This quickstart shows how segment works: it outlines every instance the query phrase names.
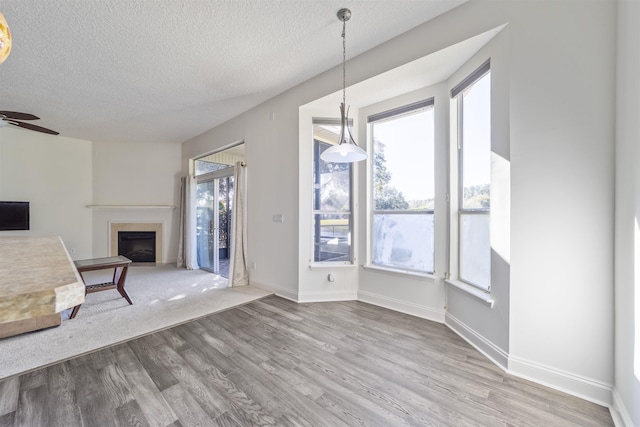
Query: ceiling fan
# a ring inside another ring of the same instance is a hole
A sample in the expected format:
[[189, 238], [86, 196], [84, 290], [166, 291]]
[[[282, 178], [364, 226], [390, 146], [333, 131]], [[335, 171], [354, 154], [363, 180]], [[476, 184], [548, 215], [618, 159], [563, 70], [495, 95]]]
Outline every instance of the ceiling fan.
[[32, 114], [9, 111], [0, 111], [0, 127], [7, 126], [5, 125], [9, 124], [26, 129], [54, 135], [58, 135], [60, 133], [55, 131], [29, 123], [25, 123], [21, 121], [28, 120], [37, 120], [40, 118]]

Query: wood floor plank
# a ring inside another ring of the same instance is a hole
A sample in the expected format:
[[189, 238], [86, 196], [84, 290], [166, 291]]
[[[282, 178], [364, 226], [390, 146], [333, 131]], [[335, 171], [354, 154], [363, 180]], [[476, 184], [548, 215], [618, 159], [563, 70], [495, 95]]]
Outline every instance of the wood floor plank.
[[178, 380], [158, 361], [158, 351], [157, 346], [166, 343], [163, 339], [150, 339], [147, 337], [160, 337], [155, 334], [129, 342], [129, 346], [148, 374], [160, 392], [178, 383]]
[[312, 336], [289, 324], [278, 321], [273, 318], [261, 314], [251, 306], [249, 305], [239, 307], [238, 309], [251, 315], [261, 322], [275, 329], [282, 334], [290, 336], [294, 338], [306, 340], [321, 350], [334, 353], [338, 349], [333, 345], [323, 341]]
[[21, 389], [18, 407], [15, 414], [15, 425], [20, 426], [44, 426], [48, 424], [49, 410], [49, 406], [47, 396], [47, 385], [42, 385], [38, 387], [30, 387]]
[[42, 386], [47, 384], [48, 378], [48, 371], [44, 370], [38, 370], [27, 373], [23, 376], [21, 381], [20, 388], [22, 390], [33, 388], [38, 388]]
[[146, 420], [152, 425], [165, 426], [177, 421], [177, 417], [168, 404], [149, 375], [131, 349], [127, 346], [122, 348], [115, 352], [116, 359], [118, 364], [129, 384], [131, 393], [139, 406]]
[[14, 412], [17, 408], [18, 403], [20, 386], [21, 382], [21, 378], [17, 377], [14, 377], [0, 383], [0, 416], [10, 413]]
[[268, 383], [273, 384], [272, 389], [280, 391], [274, 400], [285, 410], [279, 417], [282, 421], [284, 417], [295, 425], [305, 425], [309, 423], [312, 426], [339, 426], [343, 424], [330, 413], [325, 411], [311, 399], [295, 391], [288, 382], [272, 375], [268, 372], [241, 355], [236, 355], [238, 365], [240, 369], [236, 373], [232, 374], [233, 379], [239, 373], [248, 377], [254, 382], [260, 384]]
[[[337, 401], [345, 402], [344, 409], [350, 413], [363, 414], [367, 415], [357, 415], [358, 420], [365, 418], [371, 420], [371, 425], [385, 425], [404, 426], [411, 425], [404, 417], [400, 416], [386, 408], [379, 405], [371, 400], [369, 396], [361, 394], [356, 390], [346, 385], [336, 377], [330, 377], [325, 375], [306, 366], [299, 366], [296, 370], [309, 379], [322, 387], [329, 393], [334, 396]], [[359, 408], [355, 410], [352, 408]]]
[[300, 304], [273, 296], [260, 300], [26, 374], [0, 382], [0, 426], [143, 426], [184, 427], [188, 425], [239, 426], [457, 426], [613, 426], [613, 421], [607, 408], [507, 374], [444, 325], [356, 301]]
[[176, 414], [181, 424], [189, 426], [215, 427], [216, 423], [207, 414], [198, 403], [194, 397], [179, 383], [162, 391], [163, 396]]
[[99, 370], [100, 383], [107, 397], [106, 401], [110, 402], [114, 409], [121, 406], [134, 399], [134, 398], [129, 389], [129, 385], [122, 371], [115, 361], [114, 357], [114, 363], [108, 365]]
[[246, 342], [249, 342], [256, 337], [248, 332], [248, 331], [260, 322], [255, 322], [254, 324], [247, 326], [243, 326], [237, 327], [217, 316], [210, 316], [204, 319], [217, 327], [222, 329], [226, 331], [231, 334], [239, 340]]
[[316, 400], [317, 404], [326, 410], [332, 413], [347, 425], [351, 426], [368, 427], [385, 427], [389, 425], [388, 419], [379, 416], [374, 412], [368, 410], [362, 406], [357, 404], [350, 399], [346, 399], [336, 396], [330, 392], [326, 392]]
[[152, 427], [146, 418], [141, 408], [136, 400], [132, 400], [115, 409], [114, 425], [121, 427]]
[[233, 360], [221, 353], [215, 348], [207, 345], [203, 342], [198, 342], [197, 337], [194, 337], [193, 341], [194, 345], [186, 351], [179, 353], [182, 354], [192, 351], [201, 354], [208, 362], [227, 375], [233, 372], [237, 369], [237, 365], [233, 361]]
[[188, 342], [181, 336], [175, 332], [172, 327], [172, 329], [165, 330], [158, 332], [158, 335], [164, 339], [165, 343], [171, 347], [174, 351], [179, 353], [188, 349], [191, 348]]
[[[457, 417], [456, 413], [461, 406], [461, 402], [466, 401], [466, 405], [477, 406], [471, 396], [475, 396], [477, 399], [488, 398], [489, 390], [479, 393], [480, 397], [474, 395], [463, 386], [442, 387], [439, 383], [435, 383], [416, 373], [403, 372], [399, 367], [389, 363], [381, 363], [373, 357], [357, 357], [357, 353], [340, 353], [339, 357], [350, 373], [360, 379], [366, 379], [371, 387], [401, 400], [406, 407], [411, 408], [416, 418], [422, 422], [437, 421], [447, 424], [453, 417], [461, 424], [471, 421], [463, 414]], [[485, 425], [499, 425], [502, 421], [499, 413], [492, 411], [477, 413], [474, 420]], [[419, 414], [429, 414], [428, 420]]]
[[320, 387], [304, 378], [291, 368], [287, 368], [281, 365], [274, 360], [266, 360], [268, 361], [261, 362], [259, 366], [270, 374], [280, 378], [280, 379], [288, 384], [292, 389], [314, 401], [323, 394], [324, 390]]
[[178, 379], [180, 383], [198, 403], [210, 418], [214, 419], [222, 413], [226, 412], [229, 408], [225, 399], [209, 387], [205, 386], [201, 380], [199, 373], [192, 368], [182, 357], [168, 346], [159, 346], [159, 357], [162, 364]]
[[344, 332], [323, 327], [315, 322], [300, 316], [296, 315], [292, 321], [291, 316], [286, 316], [286, 311], [277, 309], [277, 311], [267, 309], [268, 305], [259, 301], [252, 305], [252, 308], [262, 315], [288, 324], [297, 330], [305, 334], [313, 336], [325, 342], [335, 345], [335, 341], [339, 340], [345, 336]]
[[239, 389], [233, 381], [214, 366], [209, 363], [208, 360], [192, 349], [182, 354], [188, 364], [202, 376], [203, 382], [215, 390], [221, 395], [225, 397], [230, 406], [229, 415], [235, 415], [234, 418], [246, 425], [276, 425], [276, 421], [274, 417], [267, 412], [256, 402], [243, 391]]
[[260, 372], [253, 366], [247, 365], [235, 372], [230, 376], [230, 380], [237, 384], [237, 387], [257, 402], [276, 418], [276, 425], [287, 425], [338, 426], [343, 425], [332, 421], [329, 413], [321, 414], [322, 408], [314, 404], [318, 409], [317, 411], [311, 410], [312, 400], [305, 403], [302, 400], [305, 396], [299, 397], [286, 392], [287, 388], [285, 386], [273, 387], [265, 387], [264, 383], [258, 380], [261, 376]]
[[76, 378], [71, 366], [69, 363], [65, 362], [49, 367], [48, 383], [49, 399], [53, 403], [50, 407], [50, 418], [56, 420], [56, 424], [67, 426], [82, 425], [82, 421], [81, 410], [75, 397], [76, 386], [75, 382]]
[[15, 412], [11, 412], [0, 415], [0, 427], [14, 427], [15, 421]]
[[[254, 338], [250, 343], [250, 345], [268, 356], [270, 360], [274, 361], [282, 366], [287, 366], [292, 368], [298, 365], [299, 361], [300, 360], [284, 351], [273, 338], [273, 335], [269, 335], [262, 338]], [[253, 361], [256, 363], [263, 363], [259, 361]]]
[[261, 309], [285, 318], [290, 321], [295, 322], [299, 322], [305, 318], [303, 317], [291, 312], [291, 310], [283, 309], [278, 307], [278, 306], [268, 302], [263, 302], [259, 300], [252, 304], [253, 307], [257, 309]]
[[236, 308], [218, 313], [214, 316], [216, 323], [221, 322], [219, 323], [230, 330], [239, 329], [254, 325], [259, 323], [256, 319], [249, 314], [238, 310], [237, 306]]
[[112, 348], [107, 348], [89, 354], [87, 357], [89, 359], [89, 363], [98, 371], [102, 369], [107, 366], [115, 364], [115, 357], [112, 352]]
[[215, 422], [218, 427], [244, 427], [236, 421], [228, 412], [221, 414], [220, 416], [215, 419]]
[[[84, 420], [95, 425], [108, 425], [112, 422], [116, 405], [110, 401], [105, 388], [101, 385], [99, 374], [90, 363], [86, 363], [73, 368], [75, 380], [75, 400], [79, 407]], [[100, 405], [95, 403], [100, 401]]]
[[204, 318], [199, 320], [199, 323], [212, 335], [217, 337], [236, 352], [239, 352], [249, 358], [253, 361], [258, 363], [269, 359], [268, 356], [249, 344], [247, 341], [239, 337], [236, 330], [236, 334], [216, 324], [209, 318]]
[[206, 348], [207, 350], [211, 349], [215, 350], [215, 353], [220, 355], [220, 357], [228, 358], [229, 355], [233, 354], [234, 350], [219, 339], [213, 337], [200, 325], [196, 322], [188, 325], [189, 326], [182, 325], [174, 329], [173, 331], [184, 339], [188, 343], [190, 348]]

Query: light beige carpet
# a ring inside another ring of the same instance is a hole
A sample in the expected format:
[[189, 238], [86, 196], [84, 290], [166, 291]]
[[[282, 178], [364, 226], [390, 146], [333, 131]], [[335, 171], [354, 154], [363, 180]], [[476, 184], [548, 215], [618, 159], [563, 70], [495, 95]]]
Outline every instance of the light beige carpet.
[[[134, 304], [130, 306], [115, 289], [87, 295], [86, 299], [75, 319], [64, 320], [59, 327], [25, 334], [0, 340], [0, 380], [74, 357], [89, 352], [214, 313], [264, 297], [272, 293], [250, 286], [227, 288], [227, 279], [204, 271], [179, 269], [172, 265], [156, 266], [133, 266], [129, 268], [125, 287]], [[104, 271], [85, 275], [86, 282], [93, 283], [111, 279], [108, 272]]]

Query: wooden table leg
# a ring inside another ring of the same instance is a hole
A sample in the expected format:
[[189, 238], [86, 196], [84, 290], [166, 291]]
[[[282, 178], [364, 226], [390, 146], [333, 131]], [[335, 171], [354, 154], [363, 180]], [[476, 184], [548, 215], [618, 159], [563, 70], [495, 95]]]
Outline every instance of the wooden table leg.
[[[80, 304], [78, 305], [73, 307], [71, 314], [69, 318], [70, 319], [71, 319], [75, 318], [82, 304]], [[86, 284], [84, 280], [84, 278], [81, 272], [79, 272], [79, 274], [82, 280], [85, 285], [85, 299], [87, 294]]]
[[81, 306], [81, 304], [76, 306], [74, 306], [70, 316], [69, 319], [74, 319], [77, 314]]
[[121, 295], [121, 296], [125, 298], [130, 305], [133, 304], [130, 298], [126, 292], [124, 286], [127, 273], [128, 269], [128, 265], [116, 268], [114, 272], [114, 276], [113, 281], [116, 286], [116, 288]]

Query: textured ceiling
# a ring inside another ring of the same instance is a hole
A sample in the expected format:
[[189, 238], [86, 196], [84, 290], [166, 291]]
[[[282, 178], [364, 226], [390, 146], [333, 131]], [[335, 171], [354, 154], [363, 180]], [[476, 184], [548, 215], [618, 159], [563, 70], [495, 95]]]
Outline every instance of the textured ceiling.
[[54, 129], [65, 136], [95, 141], [134, 142], [183, 142], [342, 62], [341, 22], [335, 17], [338, 9], [349, 6], [353, 15], [347, 26], [347, 57], [356, 56], [460, 4], [466, 0], [161, 0], [0, 0], [0, 12], [4, 14], [14, 37], [11, 56], [0, 67], [0, 110], [28, 112], [41, 117], [34, 124]]

